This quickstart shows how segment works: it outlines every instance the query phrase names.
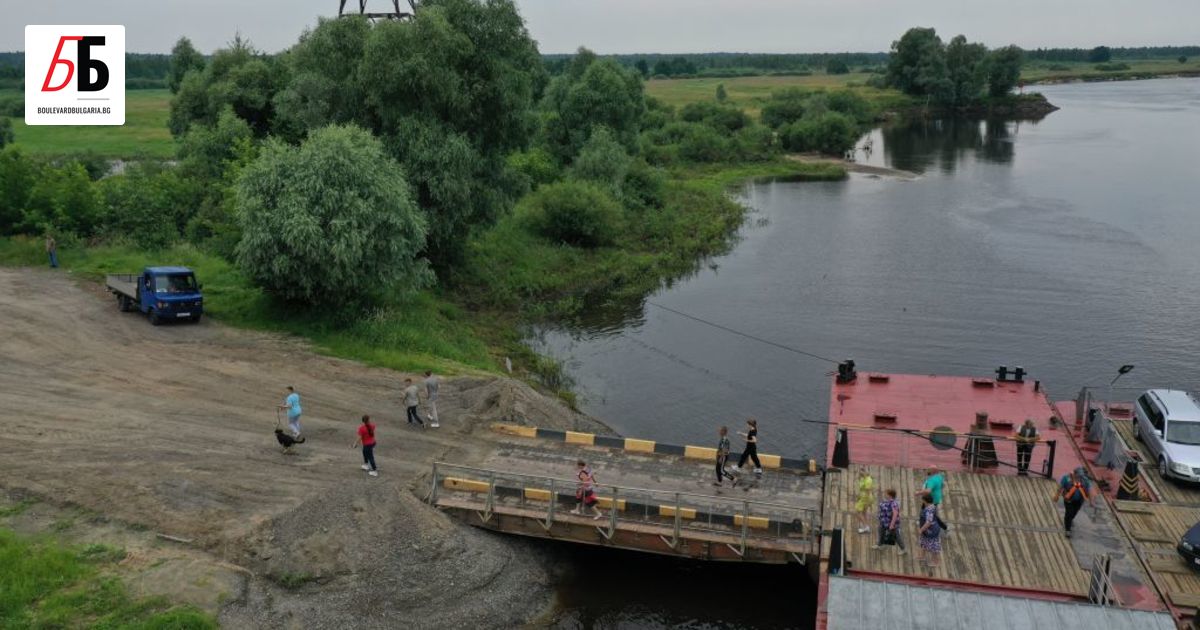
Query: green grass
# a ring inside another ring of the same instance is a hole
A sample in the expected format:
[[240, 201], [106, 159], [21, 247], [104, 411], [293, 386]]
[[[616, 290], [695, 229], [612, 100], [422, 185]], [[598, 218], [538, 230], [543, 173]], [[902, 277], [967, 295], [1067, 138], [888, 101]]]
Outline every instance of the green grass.
[[907, 104], [911, 100], [897, 91], [865, 87], [865, 81], [873, 75], [865, 73], [851, 73], [842, 75], [817, 74], [806, 76], [761, 76], [726, 78], [659, 79], [646, 81], [646, 93], [668, 104], [677, 107], [693, 102], [714, 100], [717, 86], [724, 83], [727, 95], [727, 103], [738, 107], [755, 117], [774, 91], [786, 88], [801, 88], [814, 90], [852, 89], [883, 110]]
[[1130, 66], [1128, 70], [1104, 71], [1097, 69], [1098, 64], [1089, 62], [1027, 62], [1022, 71], [1022, 80], [1028, 83], [1039, 83], [1078, 80], [1090, 81], [1103, 80], [1145, 78], [1157, 76], [1166, 76], [1183, 73], [1195, 74], [1200, 73], [1200, 58], [1193, 58], [1182, 64], [1176, 58], [1166, 59], [1134, 60], [1114, 60], [1114, 63], [1123, 63]]
[[21, 537], [8, 530], [0, 529], [0, 628], [93, 628], [139, 630], [217, 629], [216, 619], [189, 607], [177, 607], [160, 598], [137, 600], [130, 596], [118, 578], [111, 574], [112, 565], [124, 557], [123, 551], [100, 545], [77, 548], [65, 546], [48, 539]]
[[0, 507], [0, 518], [7, 517], [17, 516], [25, 512], [28, 508], [37, 503], [37, 501], [32, 499], [23, 499], [9, 506]]
[[[12, 118], [16, 143], [31, 155], [52, 156], [78, 152], [88, 148], [101, 157], [129, 159], [141, 157], [168, 159], [175, 155], [175, 145], [167, 127], [171, 94], [168, 90], [131, 90], [126, 92], [126, 123], [122, 126], [27, 126], [21, 117]], [[0, 89], [0, 97], [14, 92]]]
[[[226, 260], [188, 245], [179, 245], [163, 251], [149, 252], [118, 244], [84, 248], [63, 244], [59, 251], [61, 267], [85, 278], [101, 281], [106, 273], [136, 272], [148, 265], [184, 265], [192, 268], [203, 285], [206, 313], [226, 323], [240, 327], [294, 334], [310, 339], [318, 351], [392, 369], [415, 371], [428, 369], [450, 374], [497, 369], [497, 362], [489, 352], [489, 347], [468, 314], [435, 291], [424, 291], [403, 301], [388, 304], [350, 322], [339, 321], [330, 316], [299, 311], [276, 304]], [[44, 256], [38, 240], [16, 237], [0, 240], [0, 265], [42, 265]], [[120, 317], [114, 301], [112, 317]]]

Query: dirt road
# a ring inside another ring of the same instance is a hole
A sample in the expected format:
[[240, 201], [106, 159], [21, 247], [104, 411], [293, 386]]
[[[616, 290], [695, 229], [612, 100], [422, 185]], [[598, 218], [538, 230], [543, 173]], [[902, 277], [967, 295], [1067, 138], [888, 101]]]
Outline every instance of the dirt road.
[[[238, 592], [223, 593], [222, 622], [231, 627], [331, 627], [368, 614], [361, 627], [394, 626], [400, 618], [419, 626], [454, 625], [501, 626], [519, 622], [548, 601], [550, 590], [536, 554], [526, 546], [453, 524], [417, 499], [432, 460], [479, 461], [491, 448], [485, 432], [475, 430], [491, 422], [521, 420], [544, 426], [591, 429], [596, 425], [515, 381], [492, 378], [447, 379], [441, 389], [442, 429], [416, 430], [404, 424], [399, 392], [404, 375], [312, 353], [302, 341], [236, 330], [212, 323], [152, 327], [141, 315], [118, 312], [114, 301], [95, 286], [75, 283], [64, 274], [40, 270], [0, 269], [0, 485], [7, 489], [78, 507], [127, 523], [185, 539], [245, 576]], [[289, 384], [302, 395], [307, 443], [284, 456], [274, 440], [275, 410]], [[350, 449], [359, 415], [369, 412], [378, 420], [380, 478], [365, 477], [357, 451]]]

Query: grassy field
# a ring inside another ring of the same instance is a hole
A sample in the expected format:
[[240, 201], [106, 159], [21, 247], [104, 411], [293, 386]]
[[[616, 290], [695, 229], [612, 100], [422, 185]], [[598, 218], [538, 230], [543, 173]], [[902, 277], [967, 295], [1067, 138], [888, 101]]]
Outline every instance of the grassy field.
[[[88, 150], [107, 158], [127, 158], [147, 157], [168, 159], [174, 156], [174, 143], [167, 126], [171, 93], [166, 90], [129, 90], [126, 94], [126, 121], [124, 126], [26, 126], [22, 117], [13, 117], [15, 140], [27, 152], [34, 155], [58, 155]], [[0, 97], [14, 92], [0, 90]]]
[[1121, 61], [1117, 60], [1111, 63], [1124, 63], [1130, 66], [1129, 70], [1111, 71], [1103, 71], [1096, 68], [1098, 64], [1079, 62], [1053, 63], [1049, 62], [1035, 62], [1027, 63], [1022, 72], [1022, 79], [1028, 83], [1080, 80], [1129, 79], [1153, 76], [1167, 76], [1180, 73], [1200, 73], [1200, 57], [1181, 64], [1177, 59], [1161, 59]]
[[865, 86], [865, 82], [872, 75], [864, 73], [852, 73], [843, 75], [816, 74], [807, 76], [765, 76], [722, 78], [658, 79], [646, 81], [647, 94], [676, 107], [692, 102], [714, 99], [717, 86], [723, 84], [727, 93], [727, 103], [740, 107], [752, 115], [756, 115], [769, 98], [773, 91], [785, 88], [826, 89], [851, 88], [886, 110], [889, 106], [908, 104], [908, 98], [893, 90], [882, 90]]
[[8, 530], [0, 529], [0, 628], [118, 628], [146, 630], [214, 630], [219, 626], [211, 617], [191, 608], [173, 606], [161, 599], [135, 600], [127, 592], [124, 586], [110, 569], [126, 555], [122, 550], [102, 545], [90, 545], [80, 548], [67, 547], [47, 539], [21, 537]]

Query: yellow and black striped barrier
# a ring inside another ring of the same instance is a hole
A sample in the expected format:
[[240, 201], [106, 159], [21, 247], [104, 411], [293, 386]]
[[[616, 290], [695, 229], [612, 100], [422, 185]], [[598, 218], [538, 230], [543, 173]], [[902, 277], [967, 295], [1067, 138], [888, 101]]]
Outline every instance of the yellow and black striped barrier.
[[[591, 433], [546, 429], [535, 427], [500, 423], [492, 424], [493, 430], [503, 434], [557, 441], [575, 445], [604, 447], [622, 450], [633, 453], [655, 454], [680, 456], [690, 459], [715, 462], [717, 453], [715, 448], [689, 445], [682, 446], [641, 439], [599, 435]], [[777, 455], [760, 453], [758, 457], [764, 469], [783, 469], [815, 474], [820, 471], [815, 460], [790, 458]]]
[[[681, 520], [694, 521], [705, 521], [735, 527], [742, 527], [744, 519], [749, 529], [771, 529], [774, 524], [777, 529], [781, 526], [793, 531], [804, 526], [796, 521], [784, 523], [773, 523], [769, 517], [751, 515], [747, 516], [741, 513], [728, 514], [710, 513], [696, 508], [665, 504], [649, 505], [625, 499], [616, 499], [615, 508], [618, 512], [630, 512], [673, 519], [678, 511]], [[564, 505], [574, 505], [578, 500], [572, 492], [553, 492], [545, 488], [512, 486], [504, 484], [491, 485], [485, 481], [456, 477], [445, 477], [441, 484], [448, 490], [480, 494], [492, 492], [497, 496], [523, 496], [525, 500], [548, 503], [552, 500]], [[614, 500], [610, 497], [596, 496], [598, 506], [602, 509], [614, 509]]]

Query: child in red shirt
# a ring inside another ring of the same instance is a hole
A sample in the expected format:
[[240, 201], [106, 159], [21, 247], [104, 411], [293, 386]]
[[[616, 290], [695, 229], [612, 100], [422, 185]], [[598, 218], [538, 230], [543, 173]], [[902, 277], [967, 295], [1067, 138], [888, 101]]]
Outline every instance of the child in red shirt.
[[357, 430], [357, 439], [354, 446], [361, 446], [364, 463], [361, 468], [371, 476], [375, 477], [379, 475], [373, 453], [376, 444], [375, 433], [376, 426], [370, 421], [370, 415], [363, 415], [361, 419], [361, 424]]

